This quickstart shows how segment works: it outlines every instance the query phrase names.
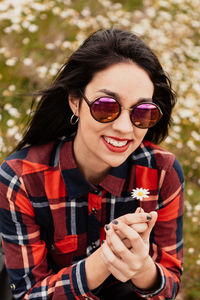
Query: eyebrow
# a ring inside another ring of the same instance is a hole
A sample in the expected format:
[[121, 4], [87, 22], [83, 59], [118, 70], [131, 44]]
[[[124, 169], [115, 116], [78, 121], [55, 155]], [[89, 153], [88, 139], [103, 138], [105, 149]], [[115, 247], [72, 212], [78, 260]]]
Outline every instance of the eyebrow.
[[117, 99], [118, 101], [120, 98], [120, 97], [118, 93], [105, 89], [101, 89], [96, 92], [102, 92], [108, 95], [109, 96], [110, 96]]
[[[120, 98], [121, 98], [119, 94], [115, 92], [105, 89], [101, 89], [96, 92], [101, 92], [107, 94], [109, 96], [114, 98], [120, 102]], [[139, 104], [141, 102], [151, 102], [149, 101], [153, 102], [153, 99], [151, 98], [139, 98], [136, 103], [137, 104]], [[132, 107], [136, 106], [135, 105], [135, 104], [131, 106]]]

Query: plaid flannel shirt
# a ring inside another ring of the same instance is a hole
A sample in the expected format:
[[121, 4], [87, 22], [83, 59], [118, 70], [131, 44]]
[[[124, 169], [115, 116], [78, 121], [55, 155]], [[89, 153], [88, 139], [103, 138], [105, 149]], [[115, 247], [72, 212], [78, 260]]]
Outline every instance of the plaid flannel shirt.
[[[152, 291], [143, 291], [134, 287], [133, 298], [136, 294], [147, 299], [174, 299], [178, 291], [180, 279], [183, 254], [183, 231], [182, 227], [183, 215], [183, 195], [184, 181], [182, 169], [176, 158], [170, 153], [146, 141], [120, 166], [112, 169], [99, 186], [93, 186], [86, 181], [80, 172], [73, 157], [73, 137], [57, 142], [52, 142], [46, 145], [27, 147], [9, 156], [2, 164], [0, 170], [0, 228], [3, 239], [3, 245], [6, 257], [6, 264], [10, 280], [10, 286], [16, 299], [60, 299], [64, 300], [83, 299], [100, 299], [87, 286], [85, 267], [85, 259], [101, 245], [101, 241], [105, 238], [104, 225], [117, 217], [134, 211], [140, 205], [147, 213], [155, 209], [158, 214], [157, 222], [151, 234], [150, 253], [160, 272], [161, 282], [159, 289]], [[149, 197], [139, 200], [131, 196], [131, 191], [137, 188], [149, 189]]]

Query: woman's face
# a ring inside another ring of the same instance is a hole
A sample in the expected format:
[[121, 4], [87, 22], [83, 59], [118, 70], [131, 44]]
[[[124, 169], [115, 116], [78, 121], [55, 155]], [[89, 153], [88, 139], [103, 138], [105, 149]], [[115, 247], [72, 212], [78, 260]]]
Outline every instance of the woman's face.
[[[86, 102], [83, 99], [78, 113], [79, 119], [78, 130], [75, 138], [74, 147], [75, 158], [83, 170], [83, 171], [87, 168], [93, 169], [95, 171], [102, 171], [107, 169], [110, 167], [116, 167], [122, 164], [127, 158], [141, 143], [148, 129], [141, 129], [134, 126], [130, 119], [130, 111], [122, 109], [120, 116], [117, 119], [110, 123], [101, 123], [95, 120], [90, 113], [90, 109]], [[86, 86], [85, 95], [91, 103], [100, 96], [109, 96], [114, 93], [123, 108], [129, 109], [140, 101], [140, 100], [145, 98], [152, 99], [154, 87], [146, 71], [135, 64], [126, 62], [113, 65], [102, 71], [96, 73], [90, 83]]]

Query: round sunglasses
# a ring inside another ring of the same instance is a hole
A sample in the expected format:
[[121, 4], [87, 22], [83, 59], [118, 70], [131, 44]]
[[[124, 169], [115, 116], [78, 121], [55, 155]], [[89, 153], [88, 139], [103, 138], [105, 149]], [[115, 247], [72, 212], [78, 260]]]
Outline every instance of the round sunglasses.
[[122, 110], [128, 110], [130, 113], [130, 117], [131, 121], [136, 127], [144, 129], [150, 128], [154, 126], [161, 118], [163, 114], [159, 106], [152, 102], [144, 101], [137, 104], [131, 108], [127, 109], [122, 107], [118, 101], [112, 97], [108, 96], [102, 96], [98, 98], [91, 103], [84, 94], [80, 91], [81, 95], [88, 105], [90, 109], [90, 113], [95, 120], [101, 123], [108, 123], [116, 120], [119, 116]]

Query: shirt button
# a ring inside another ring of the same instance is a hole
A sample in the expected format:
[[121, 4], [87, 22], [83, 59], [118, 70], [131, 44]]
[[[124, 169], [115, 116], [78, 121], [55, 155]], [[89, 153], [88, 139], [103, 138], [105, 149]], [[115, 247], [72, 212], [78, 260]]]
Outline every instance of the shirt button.
[[10, 284], [10, 288], [13, 292], [15, 289], [16, 288], [14, 283]]
[[100, 190], [97, 189], [93, 190], [94, 195], [95, 194], [98, 194], [100, 192], [98, 191]]
[[92, 209], [92, 212], [95, 216], [97, 214], [97, 210], [94, 206]]
[[51, 243], [50, 248], [53, 252], [55, 249], [55, 248], [54, 244], [52, 244]]
[[92, 245], [92, 249], [96, 249], [96, 245], [95, 242], [92, 242], [91, 247]]

